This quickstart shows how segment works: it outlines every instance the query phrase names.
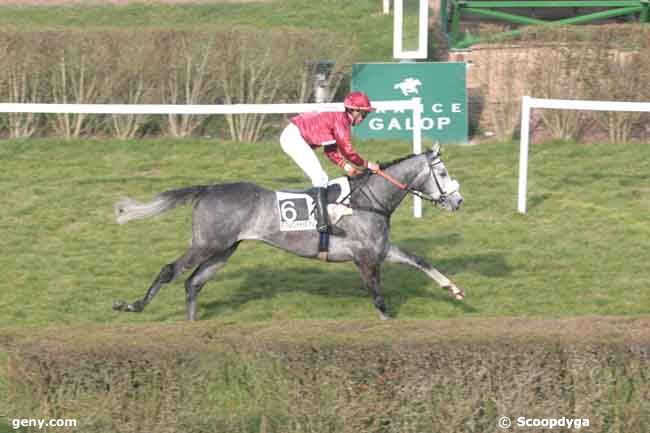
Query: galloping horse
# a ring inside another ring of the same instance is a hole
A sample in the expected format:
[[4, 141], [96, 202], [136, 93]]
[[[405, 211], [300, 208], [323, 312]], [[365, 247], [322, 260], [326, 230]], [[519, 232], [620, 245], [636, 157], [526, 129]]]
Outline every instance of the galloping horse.
[[[118, 311], [141, 312], [150, 303], [162, 286], [173, 281], [186, 270], [195, 269], [185, 283], [187, 315], [189, 320], [196, 320], [197, 298], [202, 287], [225, 265], [242, 240], [258, 240], [303, 257], [314, 259], [318, 257], [319, 234], [316, 230], [300, 231], [282, 231], [276, 193], [251, 183], [237, 183], [194, 186], [163, 192], [147, 203], [141, 203], [126, 197], [114, 205], [118, 223], [154, 216], [186, 203], [194, 202], [192, 244], [188, 251], [175, 261], [164, 266], [143, 298], [132, 303], [120, 301], [114, 303], [113, 308]], [[438, 145], [423, 154], [413, 155], [382, 165], [379, 174], [367, 173], [351, 178], [349, 204], [353, 213], [343, 218], [338, 224], [346, 233], [344, 237], [331, 236], [328, 261], [337, 262], [354, 261], [382, 319], [390, 318], [380, 291], [380, 266], [385, 261], [409, 265], [422, 271], [458, 300], [464, 299], [464, 292], [422, 258], [402, 250], [389, 242], [390, 216], [410, 192], [432, 202], [449, 211], [458, 210], [463, 200], [457, 182], [451, 178], [441, 158]]]

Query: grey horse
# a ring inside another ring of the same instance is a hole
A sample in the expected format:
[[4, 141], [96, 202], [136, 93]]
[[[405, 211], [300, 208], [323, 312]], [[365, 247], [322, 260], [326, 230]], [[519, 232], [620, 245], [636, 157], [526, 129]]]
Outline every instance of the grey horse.
[[[197, 298], [202, 288], [225, 265], [242, 240], [258, 240], [306, 258], [316, 259], [318, 255], [319, 234], [316, 230], [302, 231], [280, 231], [279, 212], [275, 192], [251, 183], [241, 182], [225, 184], [200, 185], [163, 192], [145, 204], [126, 197], [114, 204], [118, 223], [154, 216], [186, 203], [193, 202], [193, 234], [191, 246], [181, 257], [163, 267], [143, 298], [132, 303], [117, 300], [112, 307], [117, 311], [140, 312], [151, 302], [162, 286], [175, 280], [186, 270], [195, 269], [185, 283], [187, 315], [188, 320], [196, 320]], [[431, 150], [381, 165], [380, 175], [368, 172], [350, 179], [350, 203], [353, 213], [341, 219], [338, 225], [345, 231], [345, 237], [331, 236], [327, 261], [336, 262], [354, 261], [382, 319], [390, 318], [380, 290], [380, 267], [384, 261], [412, 266], [422, 271], [458, 300], [464, 299], [465, 293], [424, 259], [389, 244], [390, 216], [410, 192], [449, 211], [458, 211], [463, 201], [458, 184], [449, 174], [441, 158], [438, 145]]]

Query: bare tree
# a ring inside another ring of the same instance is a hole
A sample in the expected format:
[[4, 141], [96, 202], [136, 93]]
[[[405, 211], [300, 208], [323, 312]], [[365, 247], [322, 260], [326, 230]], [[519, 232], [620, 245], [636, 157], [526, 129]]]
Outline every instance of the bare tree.
[[[542, 98], [583, 99], [587, 96], [584, 78], [589, 72], [589, 67], [592, 63], [593, 53], [585, 46], [563, 42], [550, 45], [545, 45], [543, 49], [534, 59], [533, 63], [534, 67], [529, 77], [534, 95]], [[590, 123], [587, 116], [579, 111], [571, 110], [541, 110], [539, 113], [542, 123], [550, 132], [553, 138], [565, 140], [579, 139], [589, 127]]]
[[512, 139], [519, 125], [521, 109], [521, 96], [527, 92], [528, 84], [525, 78], [529, 54], [528, 50], [518, 46], [510, 46], [499, 50], [485, 49], [480, 60], [479, 82], [488, 108], [489, 121], [494, 130], [496, 138], [503, 140], [508, 140]]
[[[650, 61], [646, 53], [650, 48], [650, 31], [639, 25], [611, 25], [613, 26], [569, 27], [529, 31], [528, 38], [542, 38], [553, 43], [554, 48], [538, 58], [535, 64], [535, 73], [528, 79], [534, 84], [535, 94], [540, 97], [570, 99], [587, 99], [625, 101], [646, 100], [650, 95], [647, 84], [650, 74]], [[578, 138], [596, 124], [606, 131], [611, 142], [618, 143], [628, 141], [635, 127], [643, 117], [641, 113], [609, 112], [582, 113], [572, 110], [545, 110], [541, 113], [543, 121], [555, 137], [565, 139]]]
[[[174, 32], [173, 37], [166, 36], [160, 41], [167, 50], [167, 65], [163, 65], [162, 74], [159, 78], [160, 95], [164, 104], [190, 104], [213, 103], [216, 97], [213, 71], [215, 67], [214, 48], [214, 37], [206, 33], [196, 33]], [[174, 136], [179, 137], [189, 136], [200, 126], [205, 116], [168, 114], [167, 119], [168, 131]]]
[[[29, 34], [12, 34], [2, 38], [0, 45], [0, 94], [3, 100], [14, 103], [25, 103], [34, 102], [38, 99], [42, 86], [42, 78], [39, 72], [40, 66], [37, 61], [38, 55], [30, 48], [31, 38]], [[35, 113], [6, 113], [5, 124], [11, 138], [31, 137], [36, 131], [42, 116]]]
[[[650, 93], [647, 89], [648, 83], [647, 59], [638, 52], [625, 52], [618, 50], [606, 50], [600, 49], [598, 59], [593, 66], [594, 75], [590, 81], [589, 90], [591, 98], [620, 101], [643, 101]], [[629, 141], [633, 130], [643, 117], [642, 113], [634, 112], [623, 112], [603, 111], [594, 113], [595, 121], [607, 131], [610, 143], [624, 143]]]
[[[156, 84], [151, 65], [151, 60], [155, 53], [150, 39], [146, 35], [142, 38], [141, 33], [130, 32], [115, 36], [115, 42], [121, 46], [117, 60], [114, 64], [114, 72], [111, 76], [111, 95], [127, 104], [141, 104], [146, 102], [150, 99]], [[129, 139], [134, 137], [146, 119], [146, 115], [130, 114], [121, 114], [117, 115], [111, 115], [110, 125], [113, 132], [119, 139]]]
[[[34, 96], [37, 94], [40, 83], [39, 77], [29, 74], [23, 65], [13, 65], [5, 70], [8, 77], [8, 100], [15, 103], [28, 103], [34, 101]], [[37, 130], [39, 115], [35, 113], [8, 113], [9, 130], [11, 138], [31, 137]]]
[[[277, 57], [280, 53], [277, 47], [278, 39], [271, 40], [267, 35], [252, 34], [238, 30], [232, 30], [225, 36], [223, 48], [224, 57], [220, 64], [219, 82], [223, 92], [225, 104], [243, 103], [258, 104], [273, 102], [282, 84], [287, 78], [286, 74], [291, 72], [281, 67], [287, 65], [282, 59]], [[241, 114], [239, 115], [226, 115], [231, 139], [238, 141], [256, 142], [265, 124], [266, 114]]]
[[[72, 33], [63, 35], [62, 45], [54, 52], [53, 67], [50, 71], [48, 79], [50, 84], [51, 99], [56, 103], [75, 103], [79, 104], [100, 102], [103, 90], [107, 84], [107, 78], [112, 72], [102, 60], [106, 59], [106, 45], [100, 42], [101, 35], [76, 34]], [[88, 132], [98, 123], [98, 117], [85, 114], [63, 113], [54, 115], [53, 127], [58, 134], [67, 138], [78, 137], [83, 133]]]
[[[349, 67], [356, 52], [351, 44], [345, 45], [333, 34], [312, 32], [308, 35], [296, 32], [277, 31], [253, 32], [243, 29], [233, 29], [224, 36], [221, 47], [223, 54], [219, 67], [219, 83], [225, 104], [247, 103], [252, 104], [261, 104], [283, 102], [304, 102], [312, 100], [313, 95], [315, 72], [314, 68], [319, 59], [335, 59], [333, 68], [327, 78], [327, 84], [330, 90], [330, 99], [334, 98], [340, 85], [346, 79]], [[231, 140], [254, 142], [261, 138], [273, 118], [263, 114], [242, 114], [238, 115], [226, 115]]]
[[[205, 31], [179, 31], [157, 30], [135, 32], [118, 30], [104, 31], [66, 31], [6, 32], [7, 37], [0, 38], [0, 91], [4, 99], [19, 102], [49, 102], [69, 104], [101, 103], [226, 104], [259, 104], [312, 101], [314, 93], [314, 65], [321, 59], [333, 60], [333, 65], [325, 83], [330, 89], [330, 99], [335, 98], [338, 90], [349, 76], [349, 68], [356, 55], [355, 45], [330, 32], [264, 30], [249, 28], [230, 28]], [[28, 136], [38, 133], [54, 133], [69, 138], [89, 134], [106, 132], [125, 139], [134, 137], [148, 118], [142, 115], [96, 115], [65, 113], [48, 115], [14, 114], [2, 118], [1, 128], [11, 136]], [[226, 117], [228, 132], [233, 140], [255, 142], [282, 120], [284, 116], [250, 114]], [[154, 119], [164, 132], [180, 137], [196, 134], [204, 124], [205, 116], [187, 115], [168, 115], [164, 120]]]

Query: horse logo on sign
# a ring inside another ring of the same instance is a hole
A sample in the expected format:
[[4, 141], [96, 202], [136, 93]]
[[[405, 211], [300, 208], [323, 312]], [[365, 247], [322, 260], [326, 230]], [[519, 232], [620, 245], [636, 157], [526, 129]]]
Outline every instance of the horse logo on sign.
[[419, 93], [418, 87], [422, 85], [421, 81], [419, 79], [408, 77], [401, 82], [394, 85], [392, 89], [397, 89], [401, 90], [401, 91], [404, 96], [407, 96], [412, 93], [418, 95]]

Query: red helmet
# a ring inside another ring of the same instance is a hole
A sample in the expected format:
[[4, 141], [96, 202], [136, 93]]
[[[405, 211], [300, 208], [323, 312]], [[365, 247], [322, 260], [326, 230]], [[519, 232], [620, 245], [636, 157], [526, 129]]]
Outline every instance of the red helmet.
[[359, 91], [355, 91], [347, 95], [344, 100], [344, 107], [348, 109], [358, 110], [365, 111], [375, 111], [375, 108], [372, 107], [369, 99], [367, 95], [363, 92]]

